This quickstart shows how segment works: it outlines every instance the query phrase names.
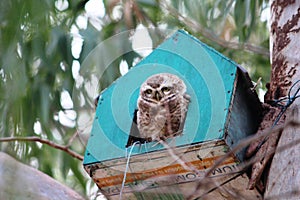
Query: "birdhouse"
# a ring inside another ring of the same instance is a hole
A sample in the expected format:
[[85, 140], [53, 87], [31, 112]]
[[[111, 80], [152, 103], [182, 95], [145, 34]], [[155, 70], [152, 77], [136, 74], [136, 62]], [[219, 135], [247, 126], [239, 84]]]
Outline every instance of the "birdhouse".
[[[244, 138], [256, 132], [260, 120], [261, 106], [248, 74], [244, 69], [218, 52], [184, 31], [179, 30], [160, 45], [150, 54], [100, 94], [92, 129], [84, 157], [84, 168], [108, 199], [142, 199], [171, 198], [184, 199], [195, 192], [208, 195], [209, 191], [219, 191], [215, 184], [226, 188], [221, 191], [209, 194], [216, 199], [223, 199], [224, 195], [231, 196], [230, 192], [225, 195], [226, 191], [238, 190], [240, 194], [244, 195], [252, 199], [260, 199], [259, 195], [256, 190], [246, 191], [248, 178], [244, 175], [232, 178], [238, 171], [238, 165], [244, 158], [244, 149], [228, 156], [216, 166], [215, 162], [227, 153]], [[142, 112], [144, 104], [153, 100], [146, 98], [155, 98], [154, 102], [158, 102], [165, 98], [163, 106], [153, 108], [147, 104], [149, 113]], [[213, 181], [209, 184], [205, 182], [205, 187], [198, 187], [203, 179], [208, 177]], [[175, 114], [169, 114], [179, 107], [179, 119], [174, 119]], [[160, 113], [160, 117], [157, 115], [152, 113]], [[176, 128], [175, 123], [180, 124]]]

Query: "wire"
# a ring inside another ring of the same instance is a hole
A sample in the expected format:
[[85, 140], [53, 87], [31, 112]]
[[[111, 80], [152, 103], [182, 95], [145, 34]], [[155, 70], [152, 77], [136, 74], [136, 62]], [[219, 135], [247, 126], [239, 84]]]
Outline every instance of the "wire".
[[[292, 105], [295, 100], [300, 97], [298, 94], [300, 90], [300, 85], [298, 88], [295, 93], [291, 96], [291, 93], [294, 87], [299, 83], [300, 83], [300, 79], [293, 84], [289, 90], [288, 95], [288, 96], [283, 98], [279, 100], [275, 100], [274, 102], [280, 107], [281, 107], [281, 111], [280, 112], [276, 118], [272, 126], [273, 127], [277, 124], [281, 117], [285, 112], [290, 105]], [[279, 104], [284, 101], [287, 100], [285, 104], [286, 105]]]
[[[300, 90], [300, 84], [297, 89], [293, 95], [291, 95], [291, 93], [294, 87], [299, 83], [300, 83], [300, 80], [297, 80], [290, 88], [287, 96], [280, 99], [279, 99], [272, 101], [274, 105], [281, 108], [281, 110], [277, 116], [271, 128], [272, 128], [275, 126], [276, 126], [280, 119], [286, 111], [290, 105], [292, 105], [296, 99], [300, 97], [298, 94]], [[261, 143], [257, 146], [256, 151], [261, 148], [261, 147], [268, 139], [268, 137], [265, 137]]]
[[[130, 150], [127, 158], [126, 167], [124, 173], [124, 175], [121, 188], [120, 193], [119, 200], [123, 199], [122, 198], [122, 195], [126, 180], [126, 177], [129, 166], [130, 158], [135, 145], [138, 143], [141, 143], [138, 141], [134, 142], [133, 144], [130, 148]], [[127, 155], [127, 147], [126, 149], [126, 157]]]

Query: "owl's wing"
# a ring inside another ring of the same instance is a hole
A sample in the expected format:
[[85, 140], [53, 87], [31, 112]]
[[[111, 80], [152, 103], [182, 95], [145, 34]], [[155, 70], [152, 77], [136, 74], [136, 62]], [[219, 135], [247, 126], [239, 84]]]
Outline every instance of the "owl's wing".
[[131, 127], [130, 132], [126, 146], [125, 146], [126, 148], [134, 144], [135, 142], [139, 141], [140, 143], [144, 143], [147, 141], [143, 138], [141, 138], [141, 136], [137, 126], [137, 114], [138, 110], [136, 109], [135, 108], [134, 115]]

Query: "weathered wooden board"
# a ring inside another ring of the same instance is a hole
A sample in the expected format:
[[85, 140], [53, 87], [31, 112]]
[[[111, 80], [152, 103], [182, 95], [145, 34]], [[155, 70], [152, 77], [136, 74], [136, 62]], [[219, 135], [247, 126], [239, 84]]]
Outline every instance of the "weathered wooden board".
[[[193, 193], [199, 181], [203, 181], [204, 186], [197, 192], [204, 193], [209, 193], [207, 196], [222, 197], [221, 194], [214, 192], [211, 194], [208, 192], [217, 186], [212, 183], [220, 184], [220, 185], [238, 174], [238, 161], [234, 155], [230, 156], [221, 164], [214, 169], [207, 179], [202, 180], [204, 175], [209, 168], [213, 167], [215, 162], [229, 150], [227, 144], [222, 140], [217, 140], [193, 145], [186, 147], [181, 147], [171, 150], [193, 170], [185, 169], [176, 158], [170, 155], [170, 150], [165, 149], [158, 152], [146, 153], [135, 155], [130, 158], [129, 166], [126, 172], [127, 158], [123, 158], [107, 161], [86, 166], [86, 170], [90, 175], [101, 190], [104, 195], [111, 199], [119, 199], [121, 190], [123, 199], [140, 199], [141, 196], [146, 196], [150, 199], [160, 196], [170, 196], [182, 199]], [[255, 190], [251, 191], [245, 191], [247, 180], [247, 176], [243, 175], [238, 177], [221, 187], [227, 187], [227, 191], [221, 191], [222, 195], [226, 193], [228, 197], [232, 198], [234, 193], [246, 197], [251, 197], [251, 199], [259, 199], [259, 195]], [[126, 173], [126, 180], [124, 185], [122, 185], [123, 179]], [[233, 191], [238, 189], [238, 194]]]

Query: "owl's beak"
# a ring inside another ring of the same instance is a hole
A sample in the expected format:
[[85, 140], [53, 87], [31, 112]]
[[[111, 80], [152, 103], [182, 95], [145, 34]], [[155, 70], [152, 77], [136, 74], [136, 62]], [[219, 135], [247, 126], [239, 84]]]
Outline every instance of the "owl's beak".
[[163, 98], [162, 97], [157, 90], [155, 93], [155, 98], [158, 102], [159, 101]]

